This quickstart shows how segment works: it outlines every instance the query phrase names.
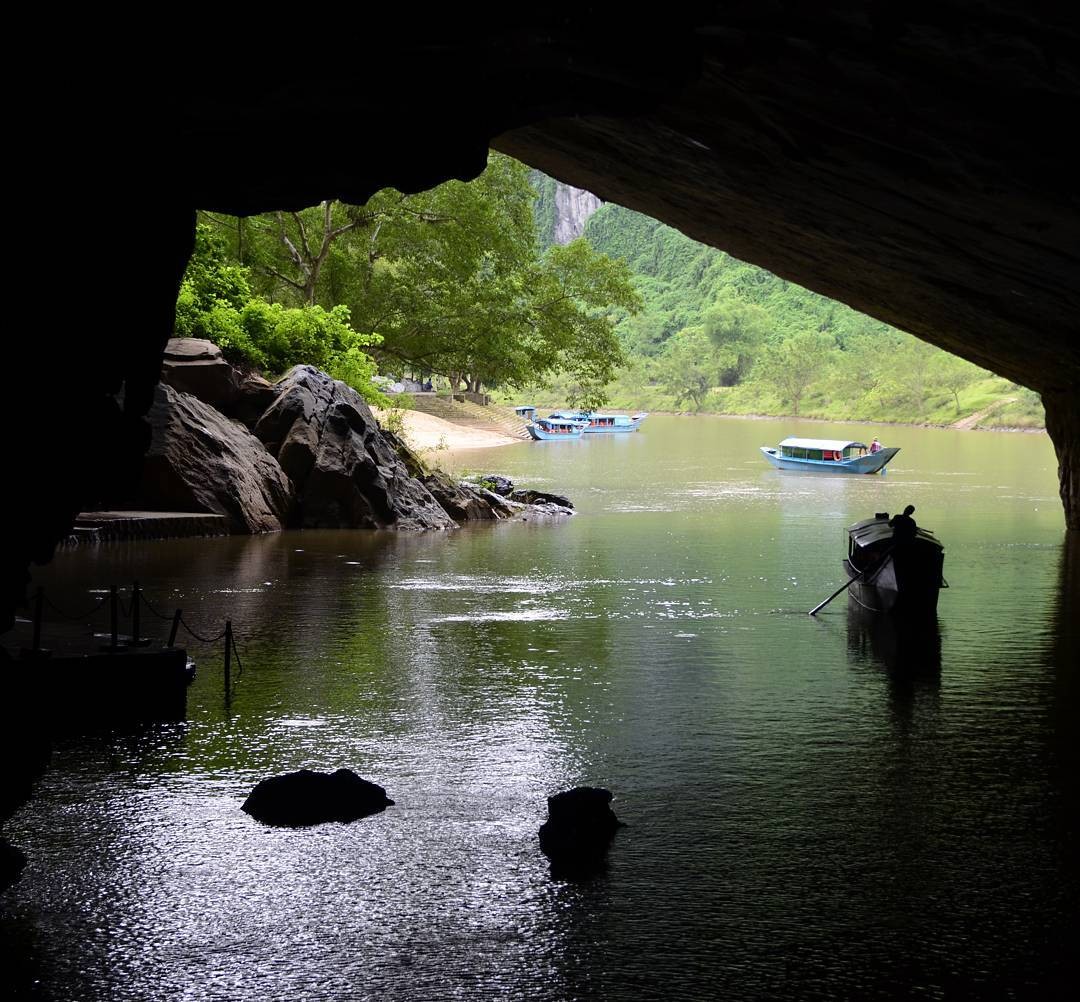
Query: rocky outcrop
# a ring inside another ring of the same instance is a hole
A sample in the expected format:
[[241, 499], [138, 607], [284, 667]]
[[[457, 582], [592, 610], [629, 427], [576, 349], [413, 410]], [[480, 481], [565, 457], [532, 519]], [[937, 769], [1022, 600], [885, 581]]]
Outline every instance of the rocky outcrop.
[[295, 366], [277, 383], [277, 396], [253, 429], [293, 482], [296, 492], [296, 524], [303, 527], [426, 529], [445, 529], [456, 524], [422, 483], [415, 479], [382, 435], [369, 407], [355, 390], [310, 366]]
[[553, 239], [556, 244], [565, 245], [581, 236], [588, 220], [599, 208], [602, 204], [601, 200], [588, 191], [570, 186], [557, 181], [555, 188], [555, 219], [553, 233]]
[[223, 412], [227, 411], [235, 398], [237, 390], [237, 374], [231, 365], [225, 360], [219, 347], [208, 340], [189, 338], [172, 338], [166, 345], [161, 373], [161, 381], [179, 391], [191, 395]]
[[292, 484], [260, 441], [236, 421], [232, 421], [207, 404], [168, 385], [159, 385], [149, 415], [153, 435], [138, 491], [137, 506], [145, 509], [211, 512], [227, 517], [232, 532], [251, 533], [281, 530], [287, 525], [292, 508]]
[[538, 830], [541, 849], [551, 862], [553, 876], [586, 876], [602, 867], [607, 850], [617, 831], [622, 825], [609, 806], [613, 795], [605, 788], [577, 787], [548, 798], [548, 821]]
[[501, 506], [497, 508], [470, 485], [456, 482], [442, 471], [436, 470], [424, 475], [423, 479], [425, 484], [440, 505], [456, 522], [481, 521], [489, 521], [502, 517], [506, 514]]
[[240, 808], [259, 821], [269, 825], [295, 827], [307, 826], [329, 822], [350, 822], [382, 811], [394, 804], [383, 787], [359, 777], [355, 772], [342, 768], [330, 774], [305, 770], [269, 778], [258, 783]]
[[167, 342], [161, 373], [161, 382], [183, 392], [191, 394], [227, 416], [236, 418], [251, 429], [278, 394], [275, 386], [257, 373], [240, 371], [226, 361], [220, 348], [209, 340], [189, 338], [173, 338]]
[[545, 492], [528, 489], [517, 489], [511, 491], [508, 496], [513, 501], [538, 508], [554, 514], [563, 513], [572, 513], [575, 507], [566, 497]]
[[278, 390], [276, 386], [257, 373], [238, 374], [235, 395], [224, 411], [227, 415], [235, 417], [251, 430], [277, 396]]

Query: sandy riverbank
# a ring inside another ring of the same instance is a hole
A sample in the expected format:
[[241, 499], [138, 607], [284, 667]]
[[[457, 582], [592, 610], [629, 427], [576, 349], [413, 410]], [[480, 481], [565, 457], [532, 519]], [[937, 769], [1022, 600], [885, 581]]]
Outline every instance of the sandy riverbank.
[[[485, 448], [522, 443], [523, 439], [511, 437], [495, 426], [487, 428], [459, 425], [429, 414], [409, 410], [401, 412], [404, 425], [404, 435], [411, 446], [421, 452], [436, 450], [455, 451]], [[385, 412], [373, 411], [382, 424], [385, 420]]]

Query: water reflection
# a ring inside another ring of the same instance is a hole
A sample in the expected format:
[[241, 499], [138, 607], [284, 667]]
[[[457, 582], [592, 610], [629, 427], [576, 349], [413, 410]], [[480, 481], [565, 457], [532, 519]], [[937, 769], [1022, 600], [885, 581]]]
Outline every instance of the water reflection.
[[868, 610], [852, 600], [848, 603], [847, 620], [847, 643], [849, 656], [858, 661], [872, 660], [888, 670], [895, 678], [912, 680], [921, 679], [939, 679], [942, 666], [942, 644], [941, 625], [937, 616], [927, 617], [900, 617]]
[[[751, 422], [656, 418], [643, 433], [568, 449], [516, 447], [475, 462], [571, 494], [581, 513], [561, 527], [531, 523], [416, 536], [314, 532], [87, 550], [46, 571], [58, 604], [79, 608], [91, 589], [138, 576], [159, 607], [181, 606], [196, 629], [234, 619], [245, 666], [224, 714], [220, 650], [203, 648], [184, 726], [68, 742], [8, 834], [31, 853], [27, 876], [0, 901], [2, 931], [34, 964], [49, 996], [80, 999], [439, 998], [842, 997], [1049, 996], [1070, 958], [1077, 905], [1077, 557], [1064, 549], [1051, 463], [1035, 437], [961, 436], [897, 429], [902, 452], [888, 478], [814, 478], [792, 484], [757, 458], [757, 446], [804, 430]], [[842, 581], [843, 527], [859, 517], [913, 502], [949, 550], [938, 624], [915, 633], [851, 616], [837, 600], [815, 621], [805, 613]], [[257, 779], [283, 771], [349, 767], [383, 785], [398, 805], [373, 819], [298, 833], [263, 829], [238, 809]], [[547, 795], [579, 784], [611, 787], [623, 828], [609, 850], [607, 872], [586, 885], [553, 883], [536, 839]]]

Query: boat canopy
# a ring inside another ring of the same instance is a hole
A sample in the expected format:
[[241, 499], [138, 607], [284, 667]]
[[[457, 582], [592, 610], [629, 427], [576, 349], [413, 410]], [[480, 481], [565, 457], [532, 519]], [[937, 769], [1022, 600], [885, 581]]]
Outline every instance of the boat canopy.
[[[886, 541], [893, 541], [893, 530], [887, 517], [880, 519], [876, 518], [860, 521], [848, 527], [847, 532], [855, 545], [861, 548]], [[942, 545], [930, 531], [917, 526], [916, 538], [930, 543], [940, 549], [944, 549]]]
[[797, 448], [834, 451], [842, 451], [849, 447], [869, 448], [865, 443], [855, 441], [835, 440], [822, 440], [791, 437], [784, 440], [780, 443], [780, 448]]

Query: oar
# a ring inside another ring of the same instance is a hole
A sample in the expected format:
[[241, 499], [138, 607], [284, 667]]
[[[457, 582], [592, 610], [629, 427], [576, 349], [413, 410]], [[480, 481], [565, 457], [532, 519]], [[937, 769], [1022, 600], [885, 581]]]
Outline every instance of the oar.
[[814, 616], [840, 594], [845, 591], [868, 572], [876, 569], [881, 566], [894, 549], [896, 544], [894, 543], [882, 556], [876, 563], [862, 570], [855, 576], [850, 579], [827, 598], [808, 612], [810, 616]]

